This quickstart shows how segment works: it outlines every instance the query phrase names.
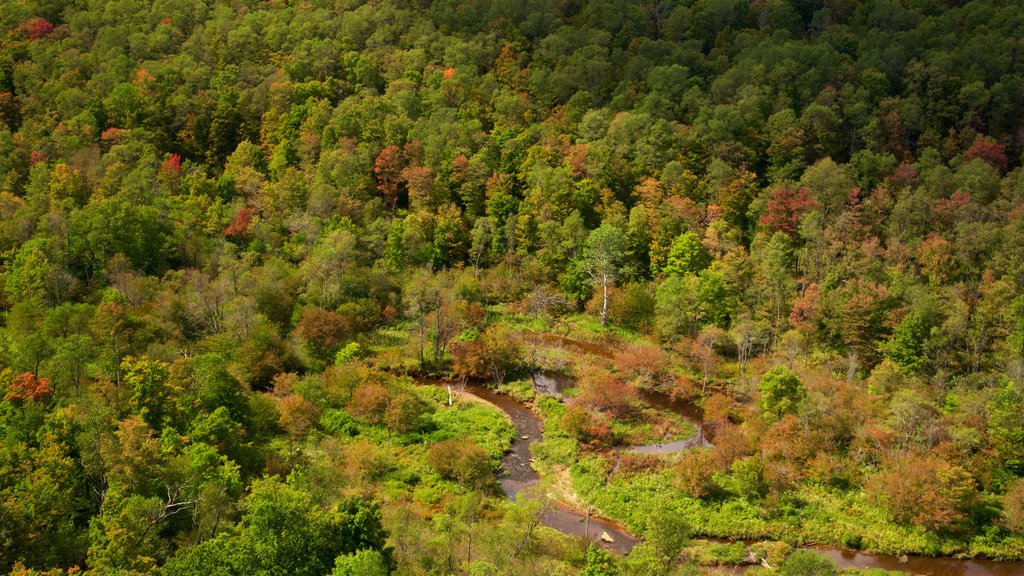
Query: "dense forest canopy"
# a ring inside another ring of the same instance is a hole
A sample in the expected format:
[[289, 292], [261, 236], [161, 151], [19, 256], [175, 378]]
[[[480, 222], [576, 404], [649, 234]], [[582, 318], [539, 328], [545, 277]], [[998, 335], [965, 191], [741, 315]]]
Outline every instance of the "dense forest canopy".
[[[97, 573], [236, 574], [683, 573], [681, 533], [825, 543], [884, 551], [1024, 558], [1024, 16], [1019, 2], [995, 0], [612, 0], [444, 1], [0, 0], [0, 570]], [[477, 402], [452, 403], [449, 391], [412, 384], [409, 375], [475, 378], [533, 402], [545, 425], [536, 468], [578, 504], [624, 522], [647, 539], [627, 561], [533, 532], [539, 504], [503, 502], [494, 485], [497, 462], [515, 434], [510, 423]], [[607, 449], [683, 433], [685, 426], [639, 401], [643, 390], [667, 392], [700, 406], [714, 445], [667, 456], [619, 457]], [[535, 396], [523, 378], [540, 370], [572, 377], [579, 384], [566, 403]], [[536, 336], [553, 331], [601, 345], [607, 353], [559, 347]], [[821, 559], [798, 551], [782, 571], [801, 573]]]

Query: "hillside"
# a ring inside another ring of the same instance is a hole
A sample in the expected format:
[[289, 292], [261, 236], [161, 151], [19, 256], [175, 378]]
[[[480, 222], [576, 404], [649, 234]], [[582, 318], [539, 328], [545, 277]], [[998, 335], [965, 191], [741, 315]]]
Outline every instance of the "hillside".
[[[764, 560], [747, 573], [836, 574], [835, 564], [799, 546], [817, 544], [883, 554], [1024, 559], [1024, 9], [1002, 0], [624, 0], [506, 1], [0, 0], [0, 570], [18, 574], [697, 574]], [[627, 557], [607, 552], [550, 519], [557, 508], [575, 523], [592, 516], [636, 546]], [[517, 473], [529, 478], [519, 500], [506, 498]], [[544, 431], [526, 435], [516, 415], [530, 414]]]

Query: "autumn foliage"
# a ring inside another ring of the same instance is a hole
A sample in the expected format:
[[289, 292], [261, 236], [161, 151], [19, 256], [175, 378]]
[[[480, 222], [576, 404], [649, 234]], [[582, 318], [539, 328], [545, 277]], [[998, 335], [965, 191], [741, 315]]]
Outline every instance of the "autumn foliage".
[[973, 143], [964, 153], [964, 161], [969, 162], [977, 158], [981, 159], [1002, 173], [1007, 170], [1008, 164], [1005, 145], [990, 138], [980, 135], [978, 135]]
[[965, 518], [976, 496], [973, 479], [968, 471], [961, 467], [930, 454], [913, 453], [894, 453], [886, 460], [881, 471], [867, 481], [866, 488], [867, 494], [875, 501], [886, 506], [897, 520], [916, 524], [930, 530], [948, 529]]
[[802, 215], [816, 206], [810, 191], [806, 188], [802, 187], [794, 191], [790, 188], [783, 187], [774, 189], [766, 203], [766, 212], [760, 217], [760, 224], [770, 230], [783, 232], [791, 236], [795, 235], [797, 231], [797, 226]]
[[382, 149], [375, 159], [373, 170], [379, 192], [389, 206], [394, 208], [398, 202], [403, 181], [402, 172], [405, 167], [405, 159], [400, 148], [392, 144]]
[[579, 391], [577, 399], [584, 404], [599, 410], [606, 411], [617, 417], [626, 417], [633, 408], [636, 397], [636, 390], [632, 385], [621, 378], [611, 373], [608, 369], [597, 366], [588, 366], [582, 370], [577, 384]]
[[439, 442], [430, 447], [426, 457], [427, 461], [442, 477], [456, 481], [460, 483], [479, 488], [487, 486], [491, 481], [493, 465], [486, 453], [481, 447], [471, 440], [465, 439], [453, 439]]
[[50, 34], [54, 29], [54, 25], [45, 19], [40, 17], [36, 17], [28, 20], [21, 25], [19, 29], [23, 30], [27, 37], [31, 40], [37, 40]]
[[30, 372], [26, 372], [13, 378], [7, 388], [6, 400], [11, 401], [23, 401], [30, 400], [36, 402], [44, 401], [54, 391], [48, 378], [37, 378], [36, 375]]
[[222, 232], [224, 237], [229, 238], [242, 238], [248, 235], [250, 231], [255, 213], [254, 208], [246, 207], [238, 211], [238, 212], [229, 224]]

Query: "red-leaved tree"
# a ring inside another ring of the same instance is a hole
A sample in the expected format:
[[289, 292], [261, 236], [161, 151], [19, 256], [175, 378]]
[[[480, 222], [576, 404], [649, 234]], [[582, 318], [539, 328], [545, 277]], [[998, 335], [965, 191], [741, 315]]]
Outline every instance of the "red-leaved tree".
[[50, 34], [54, 30], [54, 25], [43, 18], [39, 17], [35, 17], [28, 20], [18, 28], [24, 31], [30, 40], [36, 40], [44, 37]]
[[815, 207], [815, 203], [808, 188], [802, 187], [795, 191], [788, 188], [776, 188], [767, 202], [767, 212], [761, 216], [759, 223], [772, 231], [780, 231], [791, 236], [796, 233], [800, 217], [809, 210]]
[[969, 162], [977, 158], [980, 158], [998, 170], [1001, 174], [1005, 172], [1008, 166], [1008, 162], [1006, 156], [1006, 146], [990, 138], [978, 135], [973, 143], [964, 153], [964, 161]]
[[402, 182], [402, 171], [405, 167], [405, 159], [401, 149], [393, 145], [383, 148], [376, 158], [373, 169], [379, 191], [389, 206], [393, 209], [397, 204], [400, 193], [400, 186]]
[[51, 384], [47, 378], [37, 378], [36, 375], [30, 372], [26, 372], [22, 374], [14, 377], [8, 387], [6, 397], [6, 401], [20, 401], [31, 400], [35, 402], [40, 402], [50, 395], [53, 391]]

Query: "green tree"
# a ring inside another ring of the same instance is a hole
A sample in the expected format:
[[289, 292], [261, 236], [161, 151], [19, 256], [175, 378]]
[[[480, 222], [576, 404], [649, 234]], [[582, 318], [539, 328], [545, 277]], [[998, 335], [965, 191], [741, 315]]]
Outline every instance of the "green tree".
[[338, 556], [334, 569], [330, 576], [388, 576], [390, 572], [386, 558], [380, 551], [371, 549], [364, 549], [351, 554]]
[[[348, 567], [374, 566], [374, 560], [380, 560], [387, 571], [395, 568], [391, 550], [385, 546], [387, 534], [382, 527], [379, 507], [374, 503], [359, 499], [345, 500], [334, 510], [326, 510], [314, 501], [310, 493], [290, 484], [294, 477], [287, 484], [275, 479], [256, 480], [246, 501], [246, 509], [237, 534], [223, 534], [200, 545], [182, 549], [165, 567], [164, 572], [169, 575], [183, 575], [206, 574], [211, 566], [217, 568], [219, 574], [271, 576], [277, 574], [320, 576], [331, 573], [338, 564]], [[337, 558], [351, 556], [366, 550], [376, 551], [377, 555], [364, 553], [357, 558], [346, 558], [339, 562]]]
[[761, 378], [759, 385], [761, 395], [760, 406], [762, 414], [771, 421], [776, 421], [786, 414], [795, 412], [798, 405], [805, 395], [804, 387], [795, 374], [789, 369], [783, 366], [776, 366], [764, 374]]
[[900, 323], [889, 340], [881, 346], [886, 356], [895, 362], [909, 374], [913, 375], [919, 373], [927, 366], [928, 361], [924, 353], [924, 346], [929, 335], [929, 328], [920, 314], [910, 313]]
[[710, 257], [696, 233], [686, 232], [675, 239], [672, 243], [664, 270], [666, 274], [678, 275], [697, 274], [706, 268], [710, 263]]

